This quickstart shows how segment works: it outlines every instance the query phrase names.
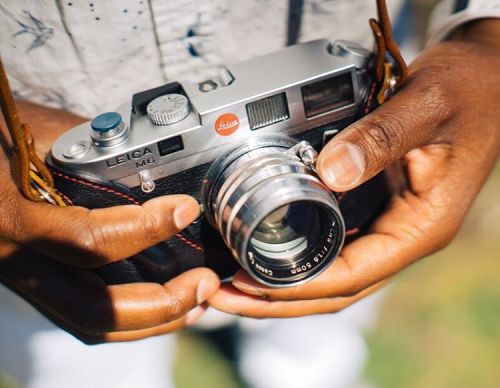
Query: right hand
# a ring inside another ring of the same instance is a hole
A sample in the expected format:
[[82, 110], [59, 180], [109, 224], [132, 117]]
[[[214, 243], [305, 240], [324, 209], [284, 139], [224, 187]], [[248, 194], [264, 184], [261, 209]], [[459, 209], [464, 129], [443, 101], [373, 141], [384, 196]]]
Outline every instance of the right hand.
[[[198, 203], [187, 195], [174, 195], [155, 198], [140, 206], [130, 205], [91, 210], [78, 206], [62, 208], [29, 201], [22, 196], [11, 177], [9, 163], [5, 148], [0, 151], [0, 204], [1, 208], [0, 227], [0, 282], [21, 296], [56, 324], [87, 343], [93, 343], [134, 340], [179, 330], [198, 321], [205, 309], [205, 302], [220, 286], [217, 274], [205, 268], [197, 268], [184, 273], [164, 284], [142, 283], [106, 285], [91, 269], [127, 258], [172, 236], [190, 224], [199, 214]], [[30, 124], [39, 154], [44, 157], [54, 140], [64, 131], [82, 122], [82, 117], [20, 101], [19, 106], [21, 120]]]

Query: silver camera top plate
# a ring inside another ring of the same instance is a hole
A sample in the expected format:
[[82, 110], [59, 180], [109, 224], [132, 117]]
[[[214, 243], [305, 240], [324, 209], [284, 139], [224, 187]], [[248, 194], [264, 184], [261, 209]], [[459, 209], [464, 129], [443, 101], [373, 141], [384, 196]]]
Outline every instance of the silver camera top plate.
[[[141, 185], [141, 171], [148, 170], [151, 179], [156, 180], [211, 161], [228, 149], [250, 137], [278, 133], [284, 135], [293, 135], [353, 115], [361, 103], [361, 86], [357, 74], [367, 63], [371, 53], [354, 42], [347, 45], [345, 41], [331, 44], [328, 40], [317, 40], [285, 48], [279, 51], [229, 66], [219, 77], [200, 84], [181, 82], [182, 92], [189, 101], [189, 113], [180, 121], [163, 125], [154, 124], [146, 115], [132, 113], [132, 98], [117, 109], [127, 130], [127, 138], [118, 144], [107, 146], [92, 143], [88, 150], [77, 158], [68, 156], [68, 152], [74, 145], [92, 141], [91, 137], [92, 129], [90, 121], [76, 127], [62, 135], [55, 143], [52, 150], [52, 159], [70, 170], [98, 176], [132, 187]], [[333, 99], [339, 98], [336, 104], [324, 100], [332, 100], [332, 93], [336, 93]]]

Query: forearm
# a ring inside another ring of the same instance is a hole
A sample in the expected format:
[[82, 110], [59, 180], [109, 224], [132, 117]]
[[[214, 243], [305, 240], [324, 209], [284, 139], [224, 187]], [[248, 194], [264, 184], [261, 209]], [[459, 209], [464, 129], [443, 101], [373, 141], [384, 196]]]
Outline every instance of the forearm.
[[[469, 42], [474, 44], [484, 49], [485, 57], [485, 68], [477, 70], [478, 76], [482, 78], [482, 73], [488, 73], [490, 78], [488, 82], [487, 88], [491, 90], [490, 97], [493, 101], [500, 101], [500, 73], [496, 70], [500, 68], [500, 19], [482, 19], [477, 21], [467, 24], [459, 29], [453, 37], [453, 40]], [[500, 115], [496, 114], [493, 118], [494, 120], [496, 116], [496, 123], [492, 123], [496, 127], [497, 153], [497, 158], [500, 154]]]
[[[500, 98], [500, 74], [497, 70], [500, 66], [500, 19], [481, 19], [466, 24], [458, 28], [452, 36], [450, 41], [429, 48], [426, 52], [444, 52], [440, 56], [440, 60], [432, 65], [427, 61], [421, 61], [421, 58], [429, 56], [424, 54], [414, 63], [414, 67], [426, 72], [435, 71], [433, 77], [438, 80], [445, 80], [447, 94], [448, 93], [456, 96], [466, 94], [466, 99], [471, 104], [470, 108], [483, 113], [483, 117], [488, 119], [486, 126], [490, 129], [484, 138], [489, 148], [497, 158], [500, 153], [500, 116], [494, 113], [497, 109], [496, 105]], [[456, 82], [456, 74], [449, 70], [458, 66], [461, 72], [461, 82]], [[463, 110], [463, 106], [457, 102], [456, 108]], [[463, 115], [467, 116], [466, 110]]]

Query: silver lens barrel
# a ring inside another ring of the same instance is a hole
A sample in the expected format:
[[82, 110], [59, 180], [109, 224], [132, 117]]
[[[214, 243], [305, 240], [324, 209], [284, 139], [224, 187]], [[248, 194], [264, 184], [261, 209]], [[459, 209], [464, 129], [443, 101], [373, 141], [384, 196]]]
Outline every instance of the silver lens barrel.
[[310, 152], [305, 160], [293, 151], [298, 142], [288, 138], [275, 137], [271, 138], [254, 138], [215, 161], [210, 169], [204, 184], [203, 199], [206, 217], [220, 233], [233, 255], [252, 277], [269, 286], [279, 287], [292, 286], [311, 279], [318, 275], [336, 258], [343, 244], [345, 232], [344, 223], [335, 198], [328, 188], [323, 185], [310, 166]]

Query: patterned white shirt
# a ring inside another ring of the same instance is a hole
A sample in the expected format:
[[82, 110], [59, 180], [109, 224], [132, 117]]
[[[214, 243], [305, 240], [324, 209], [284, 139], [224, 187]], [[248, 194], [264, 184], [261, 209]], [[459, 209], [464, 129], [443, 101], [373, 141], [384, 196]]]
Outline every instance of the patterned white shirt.
[[[87, 116], [113, 109], [135, 92], [159, 85], [167, 81], [188, 79], [198, 81], [212, 77], [222, 66], [275, 50], [286, 45], [290, 0], [99, 0], [92, 1], [74, 0], [7, 0], [0, 3], [0, 52], [16, 95], [39, 103], [72, 111]], [[375, 0], [304, 0], [299, 40], [304, 41], [320, 38], [343, 38], [355, 40], [370, 47], [372, 43], [367, 19], [375, 15]], [[402, 0], [389, 0], [393, 17], [397, 13]]]

